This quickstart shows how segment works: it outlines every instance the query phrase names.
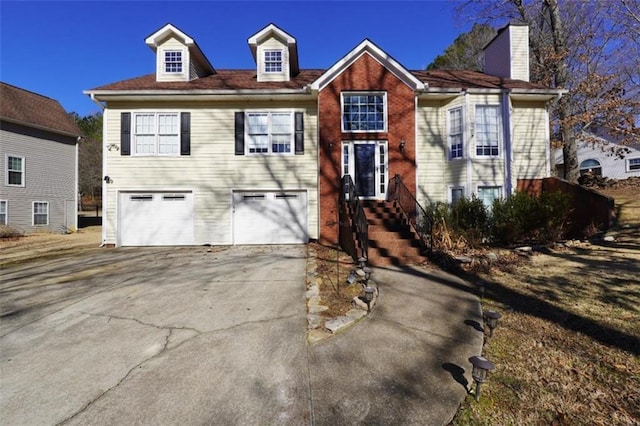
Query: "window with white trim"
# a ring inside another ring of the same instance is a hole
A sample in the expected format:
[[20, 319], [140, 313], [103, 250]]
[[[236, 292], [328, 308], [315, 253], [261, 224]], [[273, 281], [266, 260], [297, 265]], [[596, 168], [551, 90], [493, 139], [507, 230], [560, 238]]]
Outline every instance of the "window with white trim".
[[500, 114], [499, 106], [495, 106], [477, 105], [475, 109], [475, 133], [476, 155], [483, 157], [492, 157], [499, 156], [500, 128]]
[[266, 73], [282, 73], [283, 69], [282, 50], [264, 50], [264, 67]]
[[133, 152], [136, 155], [178, 156], [180, 153], [180, 140], [179, 117], [178, 113], [135, 113], [133, 119], [133, 141], [134, 145]]
[[385, 132], [387, 128], [387, 112], [386, 93], [380, 92], [377, 93], [342, 93], [342, 128], [343, 132]]
[[248, 112], [246, 115], [247, 148], [249, 154], [291, 154], [293, 151], [293, 132], [294, 128], [293, 117], [293, 113], [289, 112]]
[[477, 196], [483, 203], [486, 208], [490, 209], [492, 206], [494, 201], [501, 198], [502, 188], [501, 186], [478, 186], [477, 191]]
[[11, 186], [25, 186], [25, 157], [8, 155], [6, 157], [6, 174], [5, 179], [6, 185]]
[[463, 120], [462, 107], [460, 107], [449, 110], [448, 125], [449, 153], [449, 159], [463, 158]]
[[601, 165], [599, 161], [595, 159], [588, 159], [581, 162], [579, 168], [579, 172], [581, 176], [587, 173], [593, 174], [597, 176], [602, 176], [602, 169]]
[[464, 187], [452, 187], [451, 190], [450, 196], [450, 200], [451, 204], [454, 204], [460, 200], [464, 198]]
[[182, 51], [178, 50], [168, 50], [164, 52], [164, 73], [182, 73], [183, 71]]
[[0, 200], [0, 225], [7, 225], [8, 223], [8, 201], [6, 200]]
[[627, 159], [627, 171], [640, 171], [640, 158], [629, 158], [631, 159]]
[[41, 201], [34, 201], [33, 204], [33, 220], [32, 218], [33, 225], [49, 225], [49, 203]]

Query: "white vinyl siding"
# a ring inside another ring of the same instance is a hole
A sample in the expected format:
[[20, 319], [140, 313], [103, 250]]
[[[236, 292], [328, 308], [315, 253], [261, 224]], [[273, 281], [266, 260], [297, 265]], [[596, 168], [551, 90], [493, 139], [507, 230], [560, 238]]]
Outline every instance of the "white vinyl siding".
[[133, 120], [133, 151], [134, 155], [146, 155], [177, 156], [180, 152], [179, 121], [179, 115], [176, 113], [135, 113]]
[[271, 37], [261, 42], [257, 47], [256, 57], [257, 63], [257, 81], [261, 82], [265, 81], [289, 81], [291, 76], [289, 50], [286, 44], [275, 37]]
[[[178, 102], [171, 105], [172, 109], [191, 113], [191, 155], [171, 157], [123, 156], [118, 150], [106, 151], [107, 173], [114, 182], [105, 186], [107, 193], [103, 219], [106, 244], [116, 244], [116, 228], [118, 191], [140, 192], [145, 191], [168, 192], [194, 191], [194, 244], [232, 244], [232, 189], [277, 190], [307, 190], [309, 219], [307, 225], [309, 238], [318, 239], [317, 158], [317, 103], [311, 100], [298, 102], [286, 101], [268, 101], [251, 103], [257, 112], [263, 111], [304, 112], [304, 155], [235, 155], [233, 126], [235, 112], [242, 110], [247, 105], [243, 102], [220, 101], [206, 105], [200, 102]], [[147, 103], [112, 103], [105, 115], [106, 131], [104, 143], [120, 145], [120, 112], [151, 110]], [[303, 224], [291, 224], [300, 228]]]
[[171, 36], [158, 47], [156, 54], [156, 81], [189, 81], [192, 73], [192, 65], [189, 50], [179, 39]]
[[49, 203], [45, 201], [33, 201], [32, 226], [42, 225], [46, 225], [45, 226], [49, 225]]

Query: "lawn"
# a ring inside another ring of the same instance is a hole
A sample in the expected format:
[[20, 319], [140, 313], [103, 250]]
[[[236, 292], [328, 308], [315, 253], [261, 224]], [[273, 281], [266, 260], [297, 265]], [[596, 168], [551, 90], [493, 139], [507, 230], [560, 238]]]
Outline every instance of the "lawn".
[[471, 395], [464, 402], [452, 425], [554, 424], [559, 425], [589, 424], [594, 425], [638, 425], [640, 421], [640, 201], [636, 187], [601, 191], [615, 198], [619, 214], [619, 227], [607, 234], [615, 237], [615, 241], [570, 242], [533, 255], [511, 268], [494, 268], [467, 278], [486, 281], [486, 292], [482, 301], [483, 309], [498, 310], [503, 316], [491, 339], [485, 339], [484, 354], [496, 367], [483, 387], [480, 401], [476, 402]]

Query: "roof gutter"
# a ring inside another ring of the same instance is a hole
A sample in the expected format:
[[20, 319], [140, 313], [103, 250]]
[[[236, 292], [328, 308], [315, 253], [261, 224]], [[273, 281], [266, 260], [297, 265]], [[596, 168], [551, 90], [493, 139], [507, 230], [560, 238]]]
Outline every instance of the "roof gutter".
[[105, 105], [97, 99], [94, 92], [88, 91], [83, 91], [84, 94], [88, 94], [90, 97], [91, 101], [95, 103], [101, 110], [102, 111], [104, 111], [105, 107]]

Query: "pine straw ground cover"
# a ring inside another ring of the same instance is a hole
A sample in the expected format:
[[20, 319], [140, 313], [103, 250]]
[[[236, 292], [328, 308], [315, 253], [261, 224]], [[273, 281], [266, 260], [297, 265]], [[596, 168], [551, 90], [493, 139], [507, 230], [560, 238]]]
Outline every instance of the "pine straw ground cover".
[[484, 354], [496, 367], [483, 386], [480, 401], [476, 402], [471, 395], [466, 399], [452, 425], [640, 425], [640, 199], [632, 188], [602, 191], [616, 199], [616, 204], [620, 211], [620, 228], [608, 234], [615, 236], [616, 242], [577, 242], [567, 247], [558, 245], [519, 262], [503, 261], [492, 267], [460, 271], [468, 280], [483, 280], [486, 284], [486, 293], [482, 301], [483, 309], [501, 311], [502, 317], [493, 337], [485, 341]]

